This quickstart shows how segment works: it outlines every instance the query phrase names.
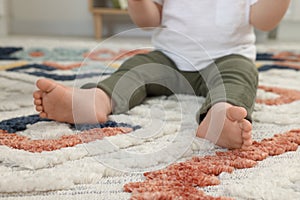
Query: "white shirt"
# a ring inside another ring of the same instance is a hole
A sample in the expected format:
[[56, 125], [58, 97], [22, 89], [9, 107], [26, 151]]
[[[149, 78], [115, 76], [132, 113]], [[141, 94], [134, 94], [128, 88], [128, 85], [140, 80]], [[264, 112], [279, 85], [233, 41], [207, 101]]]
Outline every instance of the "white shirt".
[[197, 71], [206, 67], [216, 59], [227, 55], [234, 54], [242, 55], [254, 60], [256, 55], [255, 40], [255, 35], [252, 27], [249, 22], [250, 6], [256, 2], [257, 0], [170, 0], [153, 0], [163, 6], [162, 15], [161, 27], [155, 29], [152, 37], [152, 41], [155, 49], [160, 50], [170, 57], [176, 64], [179, 69], [185, 71]]

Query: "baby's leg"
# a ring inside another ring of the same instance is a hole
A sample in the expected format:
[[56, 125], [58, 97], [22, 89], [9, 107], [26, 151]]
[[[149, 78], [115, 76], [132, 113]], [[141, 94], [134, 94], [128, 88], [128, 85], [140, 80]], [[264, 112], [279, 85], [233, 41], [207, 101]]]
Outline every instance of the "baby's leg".
[[107, 117], [111, 112], [112, 107], [110, 98], [102, 90], [97, 88], [91, 89], [77, 89], [69, 87], [64, 86], [51, 80], [45, 79], [39, 79], [36, 84], [38, 90], [33, 93], [34, 101], [35, 106], [37, 111], [40, 112], [40, 117], [45, 118], [52, 119], [60, 122], [75, 123], [94, 123], [103, 122], [107, 121]]
[[204, 119], [200, 124], [197, 131], [197, 136], [203, 138], [207, 139], [222, 147], [229, 148], [229, 149], [242, 148], [246, 149], [248, 147], [252, 144], [252, 137], [251, 135], [252, 127], [251, 123], [244, 118], [247, 116], [247, 112], [245, 108], [232, 105], [228, 103], [222, 102], [214, 105], [208, 112]]
[[[157, 51], [154, 51], [147, 54], [139, 54], [125, 61], [115, 73], [110, 77], [96, 84], [91, 83], [83, 86], [83, 88], [88, 88], [97, 87], [102, 89], [110, 96], [114, 103], [113, 114], [123, 113], [136, 106], [141, 104], [147, 96], [154, 96], [169, 95], [176, 93], [179, 88], [189, 85], [188, 83], [178, 71], [174, 62], [161, 52]], [[185, 87], [183, 90], [186, 92], [193, 90]], [[180, 82], [186, 82], [181, 84]]]
[[177, 82], [175, 64], [161, 52], [155, 51], [148, 54], [137, 55], [124, 62], [120, 68], [108, 78], [96, 84], [89, 83], [83, 86], [84, 89], [76, 89], [64, 86], [51, 80], [41, 79], [36, 83], [39, 90], [33, 93], [35, 106], [41, 117], [47, 118], [62, 122], [75, 123], [89, 123], [106, 122], [109, 114], [113, 112], [115, 114], [126, 112], [133, 107], [140, 104], [149, 95], [167, 95], [171, 94], [168, 86], [170, 85], [177, 89]]
[[209, 140], [220, 146], [228, 148], [246, 148], [252, 143], [251, 134], [252, 131], [251, 116], [254, 106], [255, 99], [258, 81], [258, 73], [256, 67], [253, 62], [243, 56], [235, 55], [229, 55], [215, 61], [216, 66], [210, 66], [203, 71], [204, 77], [209, 77], [205, 80], [208, 90], [205, 102], [199, 112], [199, 120], [200, 124], [196, 135]]

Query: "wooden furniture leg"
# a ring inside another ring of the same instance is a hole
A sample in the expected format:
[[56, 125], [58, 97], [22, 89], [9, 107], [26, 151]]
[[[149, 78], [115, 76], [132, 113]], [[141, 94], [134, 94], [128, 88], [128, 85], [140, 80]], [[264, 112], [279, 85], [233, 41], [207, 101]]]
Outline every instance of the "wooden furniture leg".
[[89, 11], [93, 14], [94, 28], [95, 39], [102, 39], [103, 25], [103, 15], [128, 15], [128, 12], [129, 11], [116, 8], [113, 8], [105, 7], [105, 5], [104, 1], [88, 0]]
[[93, 17], [94, 19], [94, 26], [95, 38], [97, 39], [101, 39], [102, 37], [102, 28], [103, 24], [102, 15], [99, 13], [94, 13]]

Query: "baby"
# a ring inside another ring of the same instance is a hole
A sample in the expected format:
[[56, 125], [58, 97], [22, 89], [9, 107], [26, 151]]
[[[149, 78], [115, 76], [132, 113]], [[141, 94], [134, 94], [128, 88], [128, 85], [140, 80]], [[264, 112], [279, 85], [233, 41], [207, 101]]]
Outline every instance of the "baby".
[[284, 15], [291, 0], [191, 0], [187, 1], [177, 0], [128, 0], [130, 16], [136, 25], [143, 28], [154, 27], [152, 39], [155, 50], [145, 54], [138, 54], [125, 61], [118, 70], [108, 78], [98, 83], [89, 83], [79, 88], [67, 87], [48, 79], [39, 79], [36, 84], [38, 88], [34, 93], [34, 104], [41, 117], [69, 123], [91, 123], [106, 122], [110, 113], [122, 113], [135, 106], [141, 104], [147, 96], [170, 95], [176, 93], [190, 94], [206, 97], [205, 101], [199, 110], [197, 117], [199, 125], [196, 133], [198, 137], [205, 138], [222, 147], [233, 149], [238, 148], [247, 149], [252, 143], [252, 133], [251, 115], [253, 111], [258, 82], [258, 73], [254, 62], [256, 54], [254, 28], [266, 31], [271, 30], [276, 27]]

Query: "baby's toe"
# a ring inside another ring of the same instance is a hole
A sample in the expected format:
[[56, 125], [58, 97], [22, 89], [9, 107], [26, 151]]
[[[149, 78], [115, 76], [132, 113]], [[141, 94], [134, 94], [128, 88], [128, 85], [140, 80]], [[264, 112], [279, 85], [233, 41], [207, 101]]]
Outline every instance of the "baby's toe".
[[43, 112], [42, 112], [38, 115], [42, 118], [47, 118], [47, 113]]
[[43, 92], [40, 90], [38, 90], [33, 93], [33, 97], [36, 99], [41, 99], [43, 95]]
[[49, 79], [43, 79], [45, 78], [37, 80], [36, 85], [40, 90], [47, 93], [52, 91], [57, 85], [55, 82]]
[[248, 120], [244, 119], [239, 122], [240, 124], [240, 128], [245, 132], [251, 132], [252, 130], [252, 125]]
[[229, 107], [226, 113], [227, 118], [232, 121], [239, 121], [245, 118], [247, 114], [247, 112], [245, 108], [236, 106], [231, 106], [233, 107]]
[[38, 105], [35, 107], [36, 111], [41, 112], [43, 111], [43, 107], [39, 105]]
[[247, 139], [249, 140], [244, 140], [243, 145], [248, 146], [252, 145], [252, 139]]
[[251, 132], [247, 132], [243, 131], [242, 134], [243, 141], [244, 140], [248, 140], [252, 138], [252, 136]]
[[246, 150], [251, 146], [253, 142], [252, 139], [247, 139], [249, 140], [244, 140], [242, 145], [241, 148], [241, 149]]
[[40, 99], [36, 99], [35, 98], [34, 103], [36, 106], [42, 105], [42, 100]]

